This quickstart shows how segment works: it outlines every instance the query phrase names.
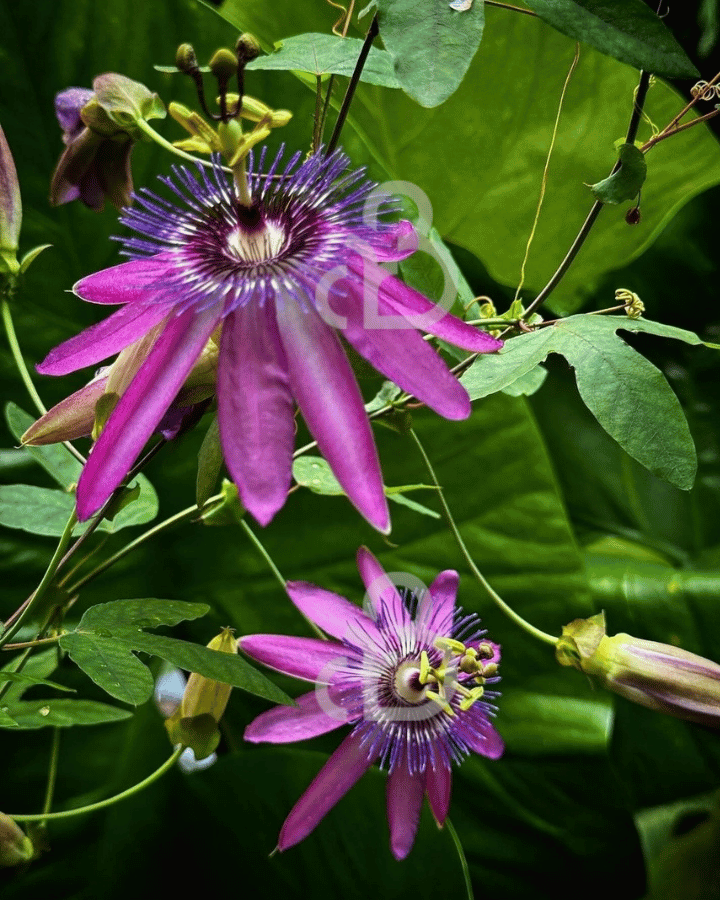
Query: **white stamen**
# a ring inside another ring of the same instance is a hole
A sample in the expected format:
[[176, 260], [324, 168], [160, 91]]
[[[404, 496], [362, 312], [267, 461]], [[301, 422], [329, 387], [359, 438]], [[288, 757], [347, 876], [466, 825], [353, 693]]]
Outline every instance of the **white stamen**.
[[280, 226], [271, 222], [265, 222], [262, 226], [252, 229], [247, 229], [241, 225], [232, 230], [227, 237], [227, 249], [230, 255], [243, 262], [250, 263], [258, 263], [276, 258], [282, 251], [286, 242], [286, 233]]

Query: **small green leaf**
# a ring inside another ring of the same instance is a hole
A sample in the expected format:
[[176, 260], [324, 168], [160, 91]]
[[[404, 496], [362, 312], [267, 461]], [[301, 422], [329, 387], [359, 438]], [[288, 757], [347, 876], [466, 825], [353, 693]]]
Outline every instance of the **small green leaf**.
[[19, 727], [19, 723], [13, 718], [9, 715], [7, 711], [7, 707], [2, 707], [0, 710], [0, 728], [6, 728], [10, 729]]
[[578, 316], [564, 318], [554, 325], [509, 340], [497, 354], [487, 354], [478, 359], [462, 377], [461, 381], [473, 400], [500, 391], [538, 366], [551, 353], [561, 354], [575, 370], [579, 393], [586, 405], [609, 435], [631, 456], [659, 477], [683, 490], [689, 490], [693, 486], [697, 465], [695, 448], [680, 404], [661, 372], [640, 354], [633, 350], [615, 333], [619, 330], [642, 331], [675, 338], [693, 344], [702, 343], [697, 336], [689, 332], [640, 319], [636, 320], [618, 316]]
[[[20, 728], [28, 730], [46, 727], [69, 727], [77, 725], [86, 726], [104, 724], [125, 720], [133, 715], [131, 711], [94, 701], [61, 698], [48, 700], [18, 701], [7, 708], [7, 712], [17, 723]], [[5, 725], [0, 718], [0, 727], [14, 727]]]
[[20, 261], [20, 274], [24, 274], [35, 260], [44, 250], [52, 247], [52, 244], [44, 244], [35, 247], [25, 254]]
[[[247, 64], [246, 70], [284, 70], [308, 72], [316, 76], [331, 74], [349, 76], [353, 74], [364, 41], [356, 38], [342, 38], [334, 35], [310, 33], [284, 39], [276, 43], [276, 50], [272, 54], [261, 56]], [[362, 72], [361, 81], [390, 88], [400, 88], [399, 83], [394, 73], [392, 56], [386, 51], [372, 47]]]
[[574, 39], [589, 44], [604, 54], [635, 67], [670, 78], [697, 77], [699, 73], [663, 21], [641, 0], [527, 0], [527, 5], [541, 18], [557, 30]]
[[17, 683], [23, 683], [26, 689], [34, 685], [41, 685], [65, 692], [75, 692], [75, 689], [41, 678], [33, 676], [24, 671], [20, 672], [15, 672], [8, 670], [0, 670], [0, 683], [7, 681], [11, 681]]
[[403, 494], [394, 494], [387, 492], [388, 499], [389, 499], [398, 504], [407, 507], [420, 514], [428, 516], [439, 520], [442, 516], [437, 512], [407, 497]]
[[395, 73], [402, 89], [422, 106], [428, 108], [440, 105], [458, 88], [480, 44], [484, 27], [484, 4], [478, 1], [466, 12], [453, 11], [444, 0], [378, 0], [377, 4], [380, 32], [384, 45], [394, 58]]
[[223, 456], [220, 442], [218, 421], [217, 416], [213, 416], [198, 453], [198, 465], [196, 483], [196, 503], [198, 508], [202, 508], [213, 493], [219, 477], [223, 462]]
[[[29, 656], [22, 670], [23, 675], [39, 679], [45, 679], [54, 672], [58, 664], [58, 655], [57, 648], [51, 647]], [[12, 681], [3, 698], [3, 704], [10, 704], [20, 699], [32, 684], [21, 681]], [[12, 671], [15, 661], [9, 663], [0, 671], [4, 672]]]
[[647, 172], [647, 164], [643, 153], [635, 145], [625, 143], [619, 149], [620, 168], [605, 179], [591, 186], [591, 190], [596, 199], [603, 203], [616, 204], [636, 198], [645, 180]]
[[385, 381], [377, 394], [369, 403], [365, 404], [365, 409], [368, 414], [372, 413], [384, 408], [402, 394], [402, 390], [397, 385], [390, 381]]

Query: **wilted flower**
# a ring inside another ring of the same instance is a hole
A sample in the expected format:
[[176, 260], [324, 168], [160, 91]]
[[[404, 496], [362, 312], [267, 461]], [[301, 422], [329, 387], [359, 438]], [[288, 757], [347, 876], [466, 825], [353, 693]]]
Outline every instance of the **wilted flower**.
[[597, 676], [605, 687], [636, 703], [684, 719], [717, 727], [720, 723], [720, 665], [707, 659], [674, 646], [636, 638], [624, 633], [606, 637], [603, 613], [587, 619], [577, 619], [565, 626], [556, 648], [557, 659], [563, 665], [572, 666], [589, 675]]
[[94, 79], [93, 90], [76, 87], [70, 88], [56, 95], [55, 108], [66, 148], [59, 161], [51, 181], [50, 202], [55, 206], [78, 199], [91, 209], [102, 210], [106, 196], [117, 209], [130, 204], [133, 185], [130, 164], [131, 148], [143, 135], [137, 124], [141, 120], [163, 117], [166, 112], [160, 99], [143, 85], [117, 73], [107, 73]]
[[257, 717], [244, 732], [246, 741], [282, 743], [318, 736], [346, 724], [354, 726], [287, 817], [277, 843], [282, 851], [304, 839], [375, 761], [388, 768], [387, 809], [393, 854], [400, 860], [408, 854], [415, 839], [424, 793], [438, 824], [442, 827], [449, 809], [452, 776], [450, 767], [472, 751], [495, 760], [503, 753], [503, 742], [490, 721], [495, 708], [488, 702], [498, 695], [484, 686], [496, 682], [501, 647], [485, 639], [476, 615], [464, 615], [455, 605], [459, 577], [455, 571], [441, 571], [428, 590], [409, 575], [402, 578], [404, 587], [396, 588], [373, 555], [361, 547], [356, 561], [367, 590], [365, 612], [341, 596], [304, 582], [288, 582], [288, 593], [300, 611], [337, 640], [256, 634], [240, 638], [240, 647], [252, 657], [279, 671], [315, 683], [315, 689], [297, 699], [297, 707], [277, 707]]
[[280, 170], [281, 150], [266, 175], [249, 160], [250, 208], [242, 204], [220, 168], [194, 176], [182, 167], [164, 181], [179, 199], [171, 203], [146, 190], [137, 200], [143, 210], [126, 210], [123, 221], [142, 236], [124, 239], [125, 252], [134, 259], [81, 280], [74, 288], [81, 298], [100, 304], [126, 304], [109, 318], [52, 350], [37, 371], [58, 376], [95, 364], [158, 328], [159, 334], [149, 354], [109, 418], [81, 476], [77, 492], [78, 514], [81, 521], [96, 511], [119, 484], [176, 395], [210, 336], [219, 329], [218, 396], [220, 434], [225, 460], [246, 508], [265, 525], [284, 503], [290, 485], [296, 401], [320, 449], [355, 507], [380, 531], [389, 531], [389, 517], [376, 451], [363, 400], [335, 329], [382, 373], [446, 418], [463, 419], [470, 414], [469, 396], [415, 327], [472, 351], [487, 352], [499, 348], [500, 342], [455, 318], [389, 274], [377, 262], [406, 258], [417, 245], [410, 223], [387, 224], [365, 214], [373, 185], [358, 172], [344, 174], [349, 160], [341, 153], [313, 156], [301, 163], [299, 152]]
[[34, 850], [32, 842], [12, 819], [3, 813], [0, 813], [0, 867], [12, 867], [31, 860], [34, 854]]
[[22, 218], [22, 206], [16, 169], [12, 155], [3, 131], [0, 126], [0, 271], [16, 272], [18, 268], [16, 254]]
[[[225, 711], [232, 689], [230, 685], [203, 676], [193, 672], [189, 678], [179, 707], [173, 715], [164, 722], [172, 743], [192, 748], [197, 760], [204, 759], [212, 754], [220, 741], [220, 734], [217, 727]], [[211, 640], [207, 646], [211, 650], [233, 654], [237, 652], [237, 642], [233, 635], [232, 629], [225, 628], [222, 633]]]

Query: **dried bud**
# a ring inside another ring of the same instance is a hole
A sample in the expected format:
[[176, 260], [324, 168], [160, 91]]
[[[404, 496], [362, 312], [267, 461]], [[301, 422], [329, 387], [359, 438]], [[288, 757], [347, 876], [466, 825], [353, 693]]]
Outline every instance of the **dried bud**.
[[[196, 759], [204, 759], [216, 749], [220, 739], [220, 734], [217, 727], [224, 713], [232, 690], [231, 686], [192, 672], [188, 680], [179, 709], [164, 723], [173, 744], [180, 743], [193, 749]], [[207, 646], [211, 650], [233, 654], [237, 652], [237, 643], [231, 628], [225, 628], [221, 634], [212, 639]]]
[[636, 225], [640, 223], [641, 219], [641, 214], [639, 206], [635, 206], [629, 209], [628, 209], [625, 216], [625, 220], [628, 225]]
[[31, 841], [13, 820], [4, 814], [0, 812], [0, 867], [12, 867], [30, 861], [34, 854], [34, 849]]
[[572, 666], [585, 673], [599, 678], [605, 687], [636, 703], [683, 719], [717, 727], [720, 723], [720, 665], [674, 646], [635, 638], [623, 632], [611, 637], [606, 636], [604, 617], [602, 613], [587, 619], [578, 619], [565, 626], [556, 647], [556, 657], [561, 665]]
[[95, 78], [93, 82], [94, 96], [82, 109], [80, 114], [84, 124], [94, 132], [106, 138], [122, 132], [137, 140], [143, 138], [143, 131], [137, 128], [138, 122], [156, 118], [165, 118], [165, 108], [158, 95], [148, 90], [144, 85], [116, 73], [106, 73]]
[[251, 33], [242, 33], [237, 41], [235, 49], [239, 65], [242, 66], [258, 57], [261, 53], [261, 49], [258, 41]]
[[16, 253], [22, 218], [22, 206], [15, 164], [2, 128], [0, 128], [0, 271], [17, 272], [19, 267], [16, 257]]

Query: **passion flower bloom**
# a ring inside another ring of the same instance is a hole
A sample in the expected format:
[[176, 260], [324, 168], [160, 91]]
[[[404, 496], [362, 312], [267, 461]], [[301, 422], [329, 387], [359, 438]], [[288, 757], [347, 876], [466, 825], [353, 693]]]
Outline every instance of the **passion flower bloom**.
[[351, 730], [289, 814], [281, 830], [277, 847], [282, 851], [304, 839], [375, 761], [388, 769], [387, 808], [392, 853], [398, 860], [407, 856], [414, 842], [424, 794], [440, 827], [448, 815], [451, 789], [451, 765], [473, 751], [495, 760], [503, 754], [503, 742], [490, 721], [496, 708], [489, 702], [498, 695], [484, 686], [496, 682], [501, 647], [485, 639], [477, 615], [464, 615], [456, 605], [458, 574], [450, 570], [441, 572], [428, 589], [406, 575], [399, 590], [368, 549], [360, 548], [356, 559], [366, 590], [366, 612], [342, 597], [305, 582], [287, 582], [288, 594], [300, 611], [336, 640], [270, 635], [250, 635], [239, 639], [242, 650], [273, 669], [315, 683], [315, 690], [298, 697], [296, 707], [281, 706], [259, 715], [245, 730], [246, 741], [284, 743], [314, 737], [349, 723]]
[[144, 189], [136, 199], [138, 206], [124, 212], [122, 221], [141, 235], [124, 239], [124, 252], [132, 260], [82, 279], [73, 288], [81, 298], [99, 304], [125, 304], [110, 317], [54, 349], [37, 369], [44, 374], [60, 375], [100, 362], [161, 325], [153, 348], [115, 408], [84, 469], [77, 488], [78, 516], [82, 521], [98, 509], [124, 477], [166, 411], [211, 335], [219, 345], [217, 385], [220, 436], [225, 460], [244, 505], [262, 525], [268, 523], [284, 502], [291, 482], [295, 402], [344, 491], [363, 516], [383, 533], [389, 531], [389, 518], [376, 449], [359, 390], [336, 330], [384, 375], [449, 420], [470, 415], [469, 396], [416, 327], [471, 351], [490, 352], [502, 343], [449, 314], [388, 273], [378, 263], [407, 257], [417, 245], [410, 223], [390, 224], [367, 212], [374, 184], [364, 180], [363, 170], [347, 173], [348, 159], [339, 151], [327, 157], [317, 154], [302, 162], [299, 152], [281, 169], [282, 150], [263, 175], [264, 150], [256, 170], [250, 156], [248, 179], [252, 205], [242, 205], [234, 185], [216, 165], [210, 174], [175, 167], [174, 178], [160, 179], [177, 195], [171, 202]]

